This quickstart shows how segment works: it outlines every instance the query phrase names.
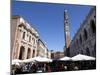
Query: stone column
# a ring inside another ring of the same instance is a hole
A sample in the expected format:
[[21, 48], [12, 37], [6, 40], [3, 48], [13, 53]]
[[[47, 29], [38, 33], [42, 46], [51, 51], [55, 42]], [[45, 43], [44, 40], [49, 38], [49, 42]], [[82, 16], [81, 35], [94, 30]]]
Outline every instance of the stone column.
[[18, 54], [16, 54], [16, 58], [19, 59], [20, 52], [21, 42], [18, 47]]
[[27, 59], [28, 48], [26, 44], [25, 47], [24, 59]]
[[16, 49], [18, 49], [17, 53], [18, 51], [17, 58], [19, 58], [20, 50], [21, 45], [22, 46], [21, 42], [23, 34], [22, 30], [23, 32], [23, 28], [19, 28], [20, 32], [19, 33], [19, 37], [17, 41], [19, 45], [20, 46]]

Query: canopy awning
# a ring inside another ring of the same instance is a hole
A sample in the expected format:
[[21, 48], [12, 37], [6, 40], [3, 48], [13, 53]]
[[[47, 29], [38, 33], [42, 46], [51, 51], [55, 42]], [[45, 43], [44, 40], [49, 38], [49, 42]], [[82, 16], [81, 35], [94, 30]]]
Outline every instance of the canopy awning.
[[33, 59], [39, 62], [52, 62], [52, 59], [46, 58], [47, 57], [43, 57], [37, 56], [39, 57], [34, 57]]
[[11, 61], [13, 62], [10, 64], [15, 65], [13, 64], [18, 65], [20, 65], [18, 64], [22, 62], [22, 60], [16, 59], [15, 59]]
[[29, 58], [31, 59], [26, 59], [21, 62], [35, 62], [34, 58]]
[[73, 61], [86, 60], [95, 60], [95, 58], [90, 56], [79, 54], [71, 58]]
[[58, 60], [65, 61], [71, 60], [71, 58], [66, 56], [61, 58]]

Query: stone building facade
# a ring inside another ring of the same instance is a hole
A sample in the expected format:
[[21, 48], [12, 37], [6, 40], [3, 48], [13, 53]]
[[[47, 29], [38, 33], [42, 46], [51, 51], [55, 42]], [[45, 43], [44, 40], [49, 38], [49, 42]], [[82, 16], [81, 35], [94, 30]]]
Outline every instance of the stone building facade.
[[31, 27], [29, 24], [29, 23], [26, 22], [22, 17], [18, 16], [12, 16], [11, 21], [11, 53], [12, 59], [22, 59], [20, 60], [28, 59], [34, 57], [38, 56], [36, 55], [41, 56], [41, 54], [38, 54], [38, 49], [43, 52], [40, 52], [43, 54], [44, 52], [44, 56], [47, 56], [46, 52], [45, 54], [46, 50], [45, 45], [43, 49], [45, 50], [43, 50], [38, 48], [38, 47], [42, 46], [38, 44], [39, 42], [39, 35], [36, 29]]
[[80, 53], [83, 54], [90, 56], [96, 57], [96, 7], [92, 7], [89, 12], [82, 24], [76, 33], [74, 37], [71, 41], [70, 46], [70, 55], [71, 57], [76, 55]]
[[57, 51], [55, 52], [51, 52], [51, 58], [54, 59], [59, 59], [63, 57], [64, 57], [64, 52]]
[[47, 53], [47, 58], [50, 58], [51, 60], [51, 51], [47, 51], [48, 55]]
[[37, 56], [46, 57], [47, 57], [48, 53], [48, 49], [44, 43], [41, 39], [38, 39], [38, 47], [37, 52]]

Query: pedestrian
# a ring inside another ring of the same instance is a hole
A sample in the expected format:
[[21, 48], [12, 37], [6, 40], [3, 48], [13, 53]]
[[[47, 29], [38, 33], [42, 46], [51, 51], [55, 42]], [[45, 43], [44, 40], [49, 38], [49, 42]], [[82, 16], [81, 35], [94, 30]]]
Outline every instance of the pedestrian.
[[51, 69], [49, 65], [48, 66], [48, 72], [51, 72]]
[[79, 69], [77, 65], [76, 67], [75, 65], [74, 70], [78, 70]]
[[67, 70], [67, 66], [65, 64], [64, 68], [65, 72]]
[[36, 68], [37, 68], [35, 64], [33, 64], [31, 68], [31, 72], [36, 73]]

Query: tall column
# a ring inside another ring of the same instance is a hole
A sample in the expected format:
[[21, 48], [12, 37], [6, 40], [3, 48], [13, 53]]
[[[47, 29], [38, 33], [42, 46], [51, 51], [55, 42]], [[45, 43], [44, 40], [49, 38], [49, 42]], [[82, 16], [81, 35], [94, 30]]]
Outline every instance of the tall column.
[[19, 43], [18, 49], [18, 53], [16, 57], [18, 58], [16, 59], [19, 59], [20, 51], [21, 43]]
[[17, 42], [19, 45], [17, 49], [18, 55], [17, 53], [17, 57], [16, 55], [17, 59], [19, 59], [20, 51], [20, 47], [22, 46], [21, 42], [23, 34], [23, 27], [19, 27], [18, 29], [19, 31], [18, 36], [19, 36], [17, 40]]
[[69, 56], [69, 52], [70, 40], [70, 34], [68, 21], [68, 17], [67, 10], [64, 10], [64, 30], [65, 42], [65, 49], [64, 47], [65, 55], [68, 56]]
[[18, 33], [19, 31], [17, 41], [18, 45], [16, 58], [19, 59], [20, 51], [21, 43], [21, 39], [23, 38], [21, 38], [23, 34], [22, 32], [22, 28], [18, 28]]

